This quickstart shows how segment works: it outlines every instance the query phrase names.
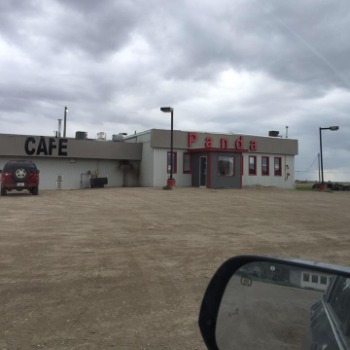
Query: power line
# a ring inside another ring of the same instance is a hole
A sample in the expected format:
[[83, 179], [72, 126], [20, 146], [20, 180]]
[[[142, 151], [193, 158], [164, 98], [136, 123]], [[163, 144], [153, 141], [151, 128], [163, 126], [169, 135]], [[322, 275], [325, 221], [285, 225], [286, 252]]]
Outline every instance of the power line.
[[309, 170], [313, 167], [315, 163], [318, 159], [318, 153], [315, 159], [314, 159], [312, 163], [307, 169], [308, 170], [302, 171], [295, 171], [298, 173], [305, 173], [309, 172]]
[[[324, 170], [324, 173], [331, 174], [337, 174], [340, 172], [338, 171], [330, 171]], [[313, 170], [311, 171], [307, 171], [307, 173], [318, 173], [318, 170]], [[342, 174], [350, 174], [350, 171], [341, 171]], [[306, 171], [294, 171], [297, 173], [306, 173]]]

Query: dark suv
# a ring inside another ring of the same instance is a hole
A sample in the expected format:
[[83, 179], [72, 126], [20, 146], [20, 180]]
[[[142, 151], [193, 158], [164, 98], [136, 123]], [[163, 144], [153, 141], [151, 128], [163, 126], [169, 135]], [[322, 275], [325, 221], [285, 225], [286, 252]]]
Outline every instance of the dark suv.
[[30, 193], [34, 195], [38, 195], [39, 189], [39, 171], [36, 166], [34, 162], [27, 160], [11, 160], [6, 163], [1, 173], [1, 196], [5, 196], [7, 192], [13, 190], [21, 191], [26, 188]]

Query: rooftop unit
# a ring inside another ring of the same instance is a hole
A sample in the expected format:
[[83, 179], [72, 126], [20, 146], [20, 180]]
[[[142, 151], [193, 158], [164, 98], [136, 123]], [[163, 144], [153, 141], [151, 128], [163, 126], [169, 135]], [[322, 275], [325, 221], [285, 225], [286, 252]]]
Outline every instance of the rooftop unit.
[[113, 134], [112, 137], [112, 141], [116, 142], [120, 142], [124, 141], [124, 136], [128, 135], [126, 134], [128, 133], [120, 133], [118, 134]]
[[77, 131], [76, 134], [76, 139], [83, 140], [87, 139], [87, 132], [81, 131]]
[[98, 140], [106, 140], [107, 136], [108, 135], [104, 132], [101, 132], [97, 133], [97, 136]]

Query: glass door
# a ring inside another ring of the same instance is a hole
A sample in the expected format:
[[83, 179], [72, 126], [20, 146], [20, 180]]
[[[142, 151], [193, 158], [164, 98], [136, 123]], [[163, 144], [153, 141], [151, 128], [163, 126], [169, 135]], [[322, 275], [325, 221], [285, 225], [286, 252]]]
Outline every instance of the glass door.
[[200, 176], [199, 183], [200, 187], [206, 187], [207, 179], [207, 156], [201, 156], [200, 159]]

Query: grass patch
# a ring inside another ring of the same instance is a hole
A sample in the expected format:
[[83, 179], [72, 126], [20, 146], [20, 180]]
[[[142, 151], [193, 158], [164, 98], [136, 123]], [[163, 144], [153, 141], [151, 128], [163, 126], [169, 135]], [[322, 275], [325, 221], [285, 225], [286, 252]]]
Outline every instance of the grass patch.
[[302, 183], [296, 183], [295, 189], [299, 191], [314, 191], [314, 189], [312, 187], [314, 183], [315, 182], [308, 182], [304, 183], [304, 182]]

